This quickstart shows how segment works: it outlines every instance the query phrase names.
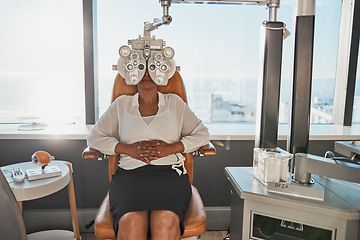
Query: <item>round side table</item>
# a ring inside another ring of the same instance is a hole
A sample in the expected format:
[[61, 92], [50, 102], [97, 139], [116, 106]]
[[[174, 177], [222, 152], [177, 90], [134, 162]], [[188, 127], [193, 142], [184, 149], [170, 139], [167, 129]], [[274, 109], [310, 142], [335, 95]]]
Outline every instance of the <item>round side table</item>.
[[[52, 160], [48, 166], [53, 166], [55, 165], [59, 167], [61, 171], [61, 175], [57, 176], [34, 180], [29, 181], [26, 176], [23, 182], [16, 182], [13, 177], [7, 176], [7, 179], [12, 190], [19, 204], [20, 209], [22, 212], [22, 201], [32, 200], [44, 197], [54, 193], [68, 186], [69, 198], [72, 221], [74, 236], [76, 239], [80, 240], [80, 236], [77, 213], [73, 181], [72, 172], [72, 166], [70, 162], [57, 160]], [[39, 166], [34, 164], [30, 162], [25, 162], [13, 164], [1, 167], [1, 171], [7, 170], [11, 172], [12, 168], [13, 169], [21, 168], [24, 172], [29, 169], [39, 168]]]

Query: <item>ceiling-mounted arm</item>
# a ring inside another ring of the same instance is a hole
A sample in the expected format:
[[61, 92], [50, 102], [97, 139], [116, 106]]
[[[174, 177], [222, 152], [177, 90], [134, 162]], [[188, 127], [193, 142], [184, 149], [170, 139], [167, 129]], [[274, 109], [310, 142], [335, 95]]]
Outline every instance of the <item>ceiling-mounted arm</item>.
[[161, 5], [163, 8], [163, 15], [161, 19], [155, 18], [153, 23], [145, 22], [144, 31], [144, 32], [149, 31], [149, 32], [156, 29], [160, 26], [165, 24], [167, 25], [171, 23], [172, 19], [172, 18], [169, 14], [169, 8], [171, 4], [171, 0], [159, 0], [160, 3], [161, 1]]
[[250, 5], [263, 5], [269, 2], [271, 0], [172, 0], [173, 3], [204, 3], [223, 4], [233, 4]]
[[279, 8], [280, 4], [280, 0], [270, 0], [268, 1], [270, 2], [266, 3], [266, 7], [269, 8], [269, 21], [271, 21], [276, 22], [277, 18], [277, 8]]
[[277, 8], [279, 8], [280, 4], [280, 0], [170, 0], [174, 3], [201, 3], [222, 4], [230, 4], [251, 5], [266, 5], [267, 8], [269, 8], [269, 21], [271, 21], [275, 22], [277, 17]]

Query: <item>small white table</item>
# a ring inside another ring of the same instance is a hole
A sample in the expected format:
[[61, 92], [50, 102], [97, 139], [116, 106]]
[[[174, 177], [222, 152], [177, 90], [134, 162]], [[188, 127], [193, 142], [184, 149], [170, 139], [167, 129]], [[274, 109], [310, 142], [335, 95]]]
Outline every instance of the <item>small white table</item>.
[[[52, 177], [41, 179], [29, 181], [26, 177], [23, 182], [16, 182], [12, 177], [8, 177], [7, 179], [12, 190], [19, 204], [20, 209], [22, 212], [22, 201], [32, 200], [44, 197], [54, 193], [68, 186], [69, 198], [72, 220], [74, 235], [75, 238], [79, 240], [80, 236], [77, 213], [75, 197], [72, 174], [72, 164], [66, 161], [54, 160], [48, 166], [56, 165], [60, 168], [61, 172], [61, 176]], [[32, 169], [40, 166], [34, 164], [30, 161], [26, 162], [18, 163], [1, 167], [1, 171], [7, 170], [11, 171], [13, 169], [21, 168], [24, 172], [28, 169]]]

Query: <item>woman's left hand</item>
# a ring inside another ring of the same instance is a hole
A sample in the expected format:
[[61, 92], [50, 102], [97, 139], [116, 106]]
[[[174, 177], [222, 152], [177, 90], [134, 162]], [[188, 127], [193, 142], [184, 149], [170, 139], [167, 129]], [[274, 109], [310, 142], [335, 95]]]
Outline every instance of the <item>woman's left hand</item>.
[[175, 143], [173, 144], [169, 144], [161, 140], [152, 140], [148, 141], [148, 143], [151, 147], [151, 148], [155, 150], [155, 154], [157, 158], [157, 159], [168, 156], [169, 155], [182, 152], [184, 151], [184, 147], [182, 143], [180, 142]]

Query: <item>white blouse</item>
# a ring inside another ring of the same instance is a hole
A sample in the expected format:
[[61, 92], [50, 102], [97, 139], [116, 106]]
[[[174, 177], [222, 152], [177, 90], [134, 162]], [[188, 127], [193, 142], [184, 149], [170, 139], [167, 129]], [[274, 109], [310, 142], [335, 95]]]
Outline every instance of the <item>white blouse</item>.
[[[170, 144], [180, 141], [184, 144], [185, 153], [192, 152], [209, 143], [210, 137], [208, 130], [190, 109], [186, 103], [178, 96], [174, 94], [163, 94], [158, 91], [159, 100], [157, 113], [148, 125], [139, 113], [138, 93], [133, 96], [121, 96], [116, 99], [91, 129], [87, 137], [87, 143], [90, 148], [94, 148], [107, 155], [114, 155], [115, 148], [118, 142], [126, 144], [131, 144], [139, 141], [160, 140]], [[147, 164], [139, 160], [121, 153], [119, 167], [127, 170], [136, 168], [147, 165]], [[152, 161], [151, 164], [156, 165], [178, 165], [183, 163], [184, 157], [180, 154], [174, 154]]]
[[154, 118], [155, 116], [155, 115], [151, 116], [149, 116], [143, 117], [143, 119], [148, 126]]

